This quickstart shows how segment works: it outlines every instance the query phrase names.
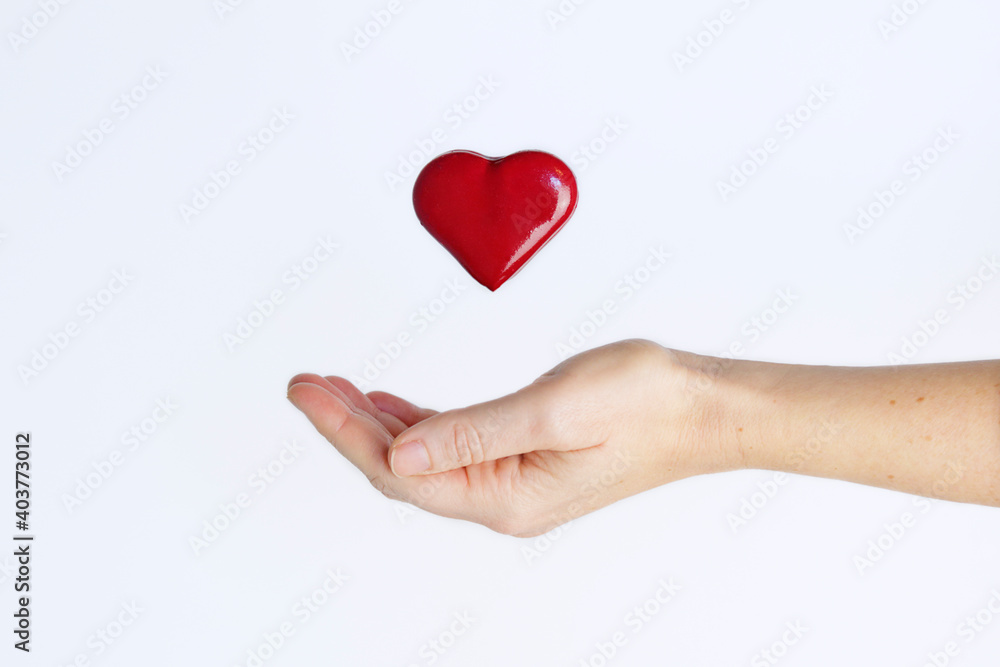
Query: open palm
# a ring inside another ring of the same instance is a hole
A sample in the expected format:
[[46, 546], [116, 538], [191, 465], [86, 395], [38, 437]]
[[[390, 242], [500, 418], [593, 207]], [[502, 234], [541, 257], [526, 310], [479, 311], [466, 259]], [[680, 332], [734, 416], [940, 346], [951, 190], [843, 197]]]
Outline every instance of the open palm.
[[[683, 379], [666, 370], [669, 352], [645, 341], [624, 341], [572, 357], [514, 394], [466, 408], [441, 413], [418, 407], [395, 395], [379, 391], [364, 394], [343, 377], [302, 374], [291, 379], [287, 395], [321, 433], [388, 498], [405, 501], [439, 515], [475, 521], [501, 533], [524, 536], [535, 535], [619, 499], [664, 482], [661, 472], [668, 469], [671, 480], [688, 475], [682, 456], [690, 451], [667, 431], [684, 425], [683, 406], [660, 410], [651, 409], [668, 387], [683, 388]], [[664, 460], [663, 441], [671, 444], [672, 459]]]

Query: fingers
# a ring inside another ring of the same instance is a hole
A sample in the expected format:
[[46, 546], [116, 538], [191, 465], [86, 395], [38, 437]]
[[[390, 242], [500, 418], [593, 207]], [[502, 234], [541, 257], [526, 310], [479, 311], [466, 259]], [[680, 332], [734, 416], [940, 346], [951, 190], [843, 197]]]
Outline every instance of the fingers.
[[377, 475], [383, 475], [387, 472], [386, 451], [392, 437], [372, 419], [367, 419], [349, 406], [347, 402], [324, 386], [313, 382], [301, 381], [292, 385], [288, 390], [288, 398], [299, 410], [303, 412], [316, 429], [350, 461], [371, 479]]
[[434, 410], [421, 408], [399, 397], [389, 393], [380, 391], [373, 391], [366, 396], [381, 410], [396, 417], [408, 427], [439, 413]]
[[393, 437], [404, 431], [407, 425], [392, 413], [381, 410], [371, 399], [355, 387], [353, 383], [341, 377], [333, 376], [326, 376], [326, 380], [339, 389], [353, 402], [355, 406], [373, 415], [378, 421], [384, 425]]
[[546, 388], [536, 385], [506, 397], [460, 410], [449, 411], [429, 417], [396, 436], [389, 452], [390, 467], [397, 476], [403, 477], [443, 472], [532, 451], [564, 448], [551, 427], [549, 393]]
[[463, 518], [471, 512], [468, 494], [468, 477], [464, 472], [458, 471], [429, 478], [400, 479], [391, 473], [387, 460], [387, 452], [393, 436], [366, 411], [358, 409], [346, 395], [324, 378], [312, 374], [297, 377], [288, 390], [288, 398], [309, 420], [313, 425], [340, 453], [365, 474], [374, 487], [391, 499], [411, 502], [438, 514]]
[[374, 421], [383, 425], [390, 433], [394, 437], [406, 428], [405, 424], [390, 414], [380, 410], [348, 380], [334, 376], [323, 377], [315, 374], [298, 374], [289, 382], [289, 387], [302, 382], [315, 384], [325, 389], [345, 402], [350, 409], [358, 411], [368, 416]]

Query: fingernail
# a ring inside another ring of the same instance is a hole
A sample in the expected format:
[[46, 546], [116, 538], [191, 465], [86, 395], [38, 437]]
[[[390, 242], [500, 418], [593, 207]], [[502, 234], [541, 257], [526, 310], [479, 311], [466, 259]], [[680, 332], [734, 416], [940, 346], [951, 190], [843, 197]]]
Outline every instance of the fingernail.
[[302, 384], [309, 384], [307, 383], [299, 382], [289, 386], [286, 391], [286, 397], [291, 404], [297, 409], [302, 410], [302, 409], [296, 401], [291, 392], [293, 388]]
[[392, 449], [390, 460], [390, 466], [393, 472], [399, 477], [403, 477], [415, 475], [425, 472], [430, 468], [430, 459], [426, 448], [420, 441], [408, 441]]

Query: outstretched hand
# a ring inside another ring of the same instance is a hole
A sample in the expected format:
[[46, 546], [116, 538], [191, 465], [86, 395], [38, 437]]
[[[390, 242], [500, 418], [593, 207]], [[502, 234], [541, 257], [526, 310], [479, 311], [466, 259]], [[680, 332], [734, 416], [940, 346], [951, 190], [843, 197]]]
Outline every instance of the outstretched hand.
[[630, 340], [609, 345], [570, 358], [522, 389], [507, 396], [469, 407], [437, 413], [385, 392], [362, 393], [350, 382], [337, 376], [297, 375], [289, 384], [288, 397], [313, 425], [387, 497], [408, 502], [436, 514], [476, 522], [502, 533], [526, 537], [541, 534], [561, 524], [623, 498], [678, 478], [739, 467], [741, 456], [719, 440], [705, 438], [718, 415], [703, 401], [693, 401], [683, 356], [648, 341]]

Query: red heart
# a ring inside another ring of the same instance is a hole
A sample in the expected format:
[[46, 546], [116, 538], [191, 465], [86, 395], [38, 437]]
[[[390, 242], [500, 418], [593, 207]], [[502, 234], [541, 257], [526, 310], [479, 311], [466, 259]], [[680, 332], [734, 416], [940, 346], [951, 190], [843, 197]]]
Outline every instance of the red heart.
[[493, 291], [510, 278], [557, 233], [574, 212], [578, 197], [576, 180], [568, 166], [556, 157], [540, 151], [524, 151], [500, 158], [489, 158], [470, 151], [453, 151], [437, 157], [424, 167], [414, 184], [413, 201], [416, 214], [426, 230], [455, 257], [476, 281]]

